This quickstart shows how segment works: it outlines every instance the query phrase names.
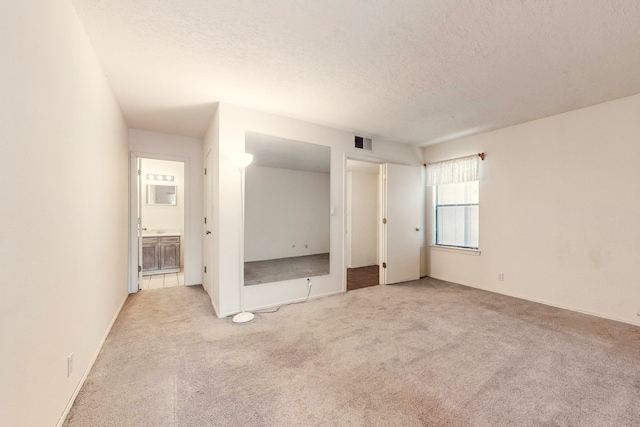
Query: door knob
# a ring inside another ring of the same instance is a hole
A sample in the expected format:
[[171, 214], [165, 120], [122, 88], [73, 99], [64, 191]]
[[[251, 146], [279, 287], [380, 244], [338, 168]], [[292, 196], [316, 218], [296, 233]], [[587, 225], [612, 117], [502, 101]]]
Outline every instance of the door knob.
[[420, 231], [422, 229], [418, 228], [415, 228], [416, 231]]
[[207, 236], [209, 234], [211, 234], [211, 231], [207, 230], [206, 231]]

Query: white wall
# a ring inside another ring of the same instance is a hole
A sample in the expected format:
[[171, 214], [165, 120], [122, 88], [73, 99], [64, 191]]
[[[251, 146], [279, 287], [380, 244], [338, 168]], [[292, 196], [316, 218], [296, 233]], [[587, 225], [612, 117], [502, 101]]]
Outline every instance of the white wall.
[[[69, 1], [24, 1], [4, 2], [0, 8], [0, 108], [1, 160], [0, 179], [4, 184], [0, 215], [0, 371], [0, 426], [54, 426], [59, 421], [91, 363], [127, 295], [127, 228], [128, 172], [126, 125], [94, 53]], [[67, 378], [67, 356], [73, 352], [73, 373]]]
[[[184, 164], [179, 162], [151, 159], [143, 159], [141, 168], [143, 181], [143, 196], [142, 211], [143, 227], [149, 231], [156, 230], [167, 230], [179, 232], [183, 233], [184, 219], [184, 188]], [[176, 204], [171, 206], [165, 205], [146, 204], [148, 185], [176, 185]], [[174, 181], [170, 182], [163, 182], [147, 179], [147, 174], [153, 174], [170, 175], [174, 176]]]
[[349, 208], [347, 234], [349, 241], [348, 246], [351, 251], [348, 264], [348, 268], [355, 268], [374, 265], [378, 265], [378, 190], [378, 174], [356, 171], [348, 172], [348, 191], [347, 201]]
[[[639, 256], [640, 181], [638, 177], [638, 160], [640, 156], [640, 95], [626, 98], [508, 128], [425, 148], [425, 157], [429, 162], [485, 151], [483, 178], [480, 182], [480, 257], [430, 249], [428, 263], [433, 277], [635, 324], [640, 324], [640, 294], [638, 290], [640, 271], [637, 267]], [[497, 281], [499, 271], [504, 273], [504, 282]], [[432, 241], [432, 230], [427, 239]]]
[[[331, 198], [330, 205], [335, 213], [330, 218], [330, 275], [312, 278], [312, 297], [344, 291], [346, 265], [343, 260], [345, 218], [344, 214], [346, 167], [346, 157], [362, 160], [387, 161], [406, 164], [419, 165], [421, 154], [412, 147], [374, 139], [374, 153], [367, 155], [353, 148], [353, 137], [352, 133], [227, 104], [221, 102], [204, 141], [204, 153], [211, 149], [219, 154], [214, 180], [217, 184], [213, 202], [213, 207], [216, 223], [213, 252], [215, 258], [214, 285], [219, 287], [218, 299], [212, 299], [219, 316], [226, 316], [239, 310], [239, 284], [238, 233], [240, 209], [240, 188], [237, 169], [231, 165], [226, 153], [244, 151], [245, 132], [250, 131], [300, 141], [323, 145], [331, 147]], [[246, 309], [253, 309], [304, 298], [306, 294], [306, 278], [246, 287], [245, 295]]]
[[180, 246], [183, 253], [185, 265], [185, 285], [192, 285], [203, 284], [202, 248], [203, 242], [203, 197], [204, 172], [202, 140], [190, 137], [148, 131], [136, 129], [129, 129], [129, 150], [143, 157], [185, 162], [185, 188], [183, 192], [186, 203], [184, 213], [185, 217], [184, 244]]
[[206, 179], [208, 183], [205, 187], [203, 200], [209, 201], [203, 208], [204, 214], [207, 218], [207, 230], [212, 233], [205, 235], [203, 245], [203, 261], [208, 270], [203, 277], [203, 286], [209, 295], [215, 311], [219, 315], [220, 289], [220, 270], [219, 266], [220, 258], [215, 251], [220, 249], [220, 213], [218, 209], [220, 197], [219, 172], [220, 155], [219, 144], [220, 127], [219, 122], [220, 118], [217, 104], [203, 144], [203, 152], [208, 160], [206, 165], [207, 171]]
[[330, 249], [329, 244], [329, 200], [330, 174], [324, 173], [254, 166], [246, 168], [245, 181], [246, 185], [245, 198], [245, 262], [327, 253]]

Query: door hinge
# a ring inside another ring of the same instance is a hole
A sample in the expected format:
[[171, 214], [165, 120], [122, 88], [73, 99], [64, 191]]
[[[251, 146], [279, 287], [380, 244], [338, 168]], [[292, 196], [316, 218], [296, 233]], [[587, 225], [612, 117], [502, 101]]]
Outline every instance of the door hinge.
[[387, 224], [387, 218], [383, 218], [382, 221], [383, 224]]
[[141, 175], [141, 171], [139, 168], [137, 171], [137, 175], [140, 176]]
[[142, 267], [140, 266], [138, 266], [138, 272], [139, 274], [142, 270]]
[[204, 224], [207, 224], [207, 219], [208, 218], [204, 217]]
[[386, 262], [383, 262], [383, 268], [387, 268]]
[[204, 168], [204, 175], [207, 175], [207, 168]]
[[207, 273], [207, 268], [208, 267], [204, 266], [204, 273]]

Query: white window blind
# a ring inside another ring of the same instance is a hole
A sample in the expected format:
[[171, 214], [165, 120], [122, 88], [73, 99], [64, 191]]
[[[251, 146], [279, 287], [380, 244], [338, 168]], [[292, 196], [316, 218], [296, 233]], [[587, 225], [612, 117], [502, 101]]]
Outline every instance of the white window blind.
[[478, 249], [479, 243], [479, 181], [446, 184], [435, 186], [435, 245], [444, 246], [474, 249]]

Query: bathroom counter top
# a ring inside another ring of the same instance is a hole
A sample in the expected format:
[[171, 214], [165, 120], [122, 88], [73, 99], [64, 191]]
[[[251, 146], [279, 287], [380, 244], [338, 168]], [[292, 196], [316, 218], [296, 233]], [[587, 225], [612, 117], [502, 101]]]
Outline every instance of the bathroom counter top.
[[173, 232], [161, 233], [155, 233], [151, 232], [153, 233], [144, 233], [143, 232], [142, 237], [180, 237], [183, 235], [180, 233]]

